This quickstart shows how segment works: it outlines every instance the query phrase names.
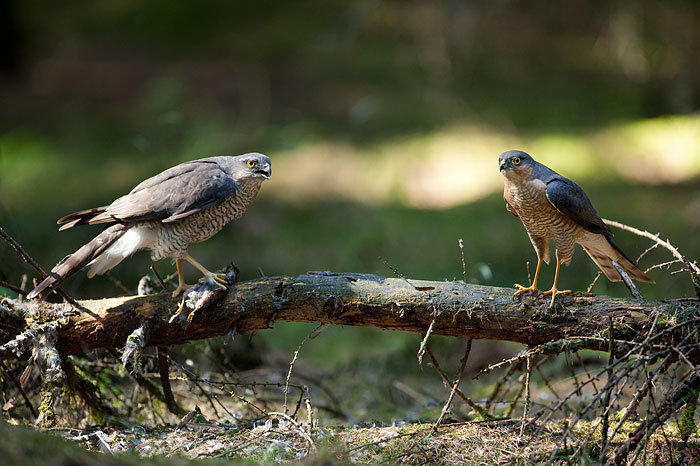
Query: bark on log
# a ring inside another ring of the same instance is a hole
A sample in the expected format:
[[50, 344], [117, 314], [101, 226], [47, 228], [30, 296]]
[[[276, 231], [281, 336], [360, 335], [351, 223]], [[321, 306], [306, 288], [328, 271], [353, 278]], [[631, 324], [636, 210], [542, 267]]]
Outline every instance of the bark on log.
[[[169, 346], [189, 341], [228, 334], [232, 330], [238, 333], [269, 328], [276, 320], [374, 327], [424, 333], [434, 319], [432, 333], [481, 339], [504, 340], [533, 345], [556, 341], [575, 336], [586, 337], [577, 343], [577, 349], [585, 348], [606, 351], [608, 346], [608, 318], [615, 320], [615, 340], [643, 339], [647, 335], [655, 311], [670, 316], [682, 309], [698, 309], [698, 302], [666, 302], [584, 295], [558, 297], [555, 309], [548, 309], [549, 299], [529, 296], [513, 299], [513, 289], [466, 284], [462, 282], [440, 282], [392, 278], [356, 273], [311, 272], [295, 277], [273, 277], [235, 283], [209, 306], [198, 310], [189, 326], [177, 321], [170, 323], [169, 319], [180, 302], [168, 293], [136, 297], [124, 297], [79, 302], [84, 311], [67, 318], [58, 329], [56, 347], [62, 355], [77, 354], [89, 349], [123, 347], [129, 335], [145, 323], [148, 327], [148, 346]], [[41, 312], [70, 309], [71, 305], [40, 302], [21, 303], [8, 299], [0, 302], [7, 317], [14, 305]], [[4, 343], [15, 337], [25, 326], [3, 318], [5, 324], [0, 327], [0, 342]], [[678, 336], [669, 331], [665, 342], [670, 342]], [[700, 356], [692, 354], [691, 361], [700, 362]]]

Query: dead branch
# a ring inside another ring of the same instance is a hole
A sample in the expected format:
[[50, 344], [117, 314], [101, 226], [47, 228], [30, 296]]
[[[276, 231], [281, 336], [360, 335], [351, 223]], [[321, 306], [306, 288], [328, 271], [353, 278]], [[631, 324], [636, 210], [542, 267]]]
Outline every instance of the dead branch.
[[[0, 300], [0, 309], [5, 308], [10, 315], [13, 309], [25, 309], [24, 314], [43, 315], [50, 319], [54, 314], [63, 316], [57, 330], [56, 347], [62, 355], [78, 354], [86, 350], [100, 348], [123, 348], [134, 331], [144, 326], [149, 329], [147, 345], [152, 346], [171, 346], [193, 340], [268, 328], [276, 321], [289, 321], [376, 327], [422, 333], [434, 322], [432, 331], [436, 334], [518, 342], [533, 347], [548, 342], [572, 349], [608, 350], [607, 322], [610, 317], [615, 324], [616, 353], [624, 353], [633, 341], [645, 337], [655, 314], [660, 313], [669, 324], [680, 311], [685, 315], [694, 315], [698, 302], [665, 302], [591, 296], [578, 293], [558, 300], [556, 310], [547, 310], [547, 300], [529, 296], [514, 301], [512, 289], [466, 284], [462, 282], [439, 282], [380, 277], [375, 275], [348, 273], [310, 272], [296, 277], [270, 277], [236, 283], [228, 291], [198, 310], [189, 324], [180, 320], [169, 323], [170, 316], [180, 303], [167, 293], [145, 296], [132, 296], [80, 302], [81, 312], [73, 309], [69, 303], [55, 304], [38, 301], [24, 302], [8, 299]], [[0, 357], [16, 359], [22, 346], [12, 340], [26, 330], [27, 324], [19, 319], [9, 319], [0, 329]], [[700, 355], [697, 351], [686, 355], [692, 363], [700, 363]], [[663, 335], [669, 341], [680, 339], [672, 330]]]
[[[700, 267], [694, 262], [692, 262], [679, 252], [668, 240], [664, 241], [660, 237], [645, 230], [641, 230], [612, 220], [604, 219], [602, 220], [607, 224], [619, 228], [632, 233], [638, 236], [647, 238], [655, 242], [655, 244], [668, 250], [676, 259], [684, 264], [689, 273], [698, 298], [700, 299]], [[643, 253], [644, 254], [652, 249], [655, 246], [652, 246]]]

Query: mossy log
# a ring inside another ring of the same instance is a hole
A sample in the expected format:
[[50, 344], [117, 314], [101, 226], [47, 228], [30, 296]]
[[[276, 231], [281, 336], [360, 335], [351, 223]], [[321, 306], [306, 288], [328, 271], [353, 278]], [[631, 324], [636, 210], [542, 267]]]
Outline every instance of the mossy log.
[[[549, 299], [527, 295], [513, 299], [513, 289], [449, 282], [423, 281], [353, 273], [311, 272], [295, 277], [269, 277], [235, 283], [199, 308], [189, 323], [183, 319], [169, 321], [180, 300], [171, 298], [169, 292], [151, 295], [80, 301], [81, 311], [68, 304], [52, 304], [40, 301], [24, 302], [6, 299], [0, 303], [4, 316], [13, 316], [0, 327], [0, 342], [5, 343], [16, 337], [27, 325], [18, 320], [15, 307], [35, 315], [64, 314], [55, 339], [57, 350], [64, 355], [77, 354], [90, 349], [122, 347], [135, 329], [148, 328], [147, 346], [170, 346], [193, 340], [268, 328], [278, 321], [308, 322], [369, 327], [423, 333], [433, 324], [431, 333], [435, 334], [517, 342], [531, 346], [551, 342], [565, 343], [579, 349], [608, 350], [609, 319], [614, 320], [614, 336], [618, 350], [625, 351], [625, 342], [644, 340], [653, 324], [656, 331], [670, 327], [683, 316], [700, 315], [697, 301], [671, 302], [616, 298], [580, 294], [558, 297], [554, 309], [548, 309]], [[669, 344], [681, 336], [671, 329], [654, 343]], [[19, 352], [0, 345], [0, 357], [7, 358]], [[690, 354], [690, 361], [700, 362], [700, 354]]]

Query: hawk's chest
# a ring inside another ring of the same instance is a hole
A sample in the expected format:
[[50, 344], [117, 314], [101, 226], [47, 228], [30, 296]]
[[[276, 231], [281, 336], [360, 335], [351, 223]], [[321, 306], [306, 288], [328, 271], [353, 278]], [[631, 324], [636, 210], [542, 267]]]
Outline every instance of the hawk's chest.
[[504, 190], [504, 198], [510, 208], [519, 218], [528, 232], [537, 236], [552, 239], [558, 238], [569, 231], [571, 221], [560, 213], [547, 199], [545, 183], [539, 180], [530, 180], [517, 184], [506, 182]]
[[156, 260], [166, 257], [177, 257], [186, 252], [189, 244], [206, 240], [222, 229], [230, 221], [239, 217], [244, 213], [248, 205], [256, 195], [259, 188], [259, 183], [238, 190], [222, 203], [216, 205], [172, 223], [164, 223], [156, 222], [154, 226], [158, 232], [158, 239], [152, 247], [152, 257]]
[[200, 242], [209, 238], [219, 231], [231, 221], [241, 216], [258, 191], [244, 191], [242, 190], [235, 193], [222, 203], [195, 214], [182, 220], [179, 226], [183, 231], [188, 242]]

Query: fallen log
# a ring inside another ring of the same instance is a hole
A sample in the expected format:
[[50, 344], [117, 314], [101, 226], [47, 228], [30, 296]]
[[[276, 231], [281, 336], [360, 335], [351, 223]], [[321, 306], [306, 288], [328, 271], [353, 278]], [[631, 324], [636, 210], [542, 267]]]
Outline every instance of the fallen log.
[[[86, 350], [124, 347], [131, 334], [140, 329], [146, 346], [171, 346], [194, 340], [269, 328], [277, 321], [306, 322], [359, 326], [423, 333], [431, 326], [434, 334], [516, 342], [531, 346], [562, 341], [579, 349], [609, 350], [608, 326], [611, 318], [614, 323], [614, 339], [618, 345], [646, 338], [653, 323], [657, 332], [665, 327], [672, 327], [678, 315], [698, 315], [698, 301], [671, 302], [586, 295], [581, 293], [558, 297], [555, 309], [548, 309], [548, 299], [529, 296], [513, 299], [513, 289], [452, 282], [424, 281], [354, 273], [311, 272], [295, 277], [272, 277], [234, 283], [200, 306], [189, 323], [183, 319], [170, 319], [180, 302], [167, 292], [152, 295], [122, 297], [78, 302], [80, 309], [76, 310], [70, 303], [54, 304], [40, 301], [22, 302], [10, 299], [1, 300], [0, 357], [8, 359], [23, 352], [14, 339], [31, 325], [18, 315], [49, 318], [53, 315], [60, 316], [54, 339], [55, 347], [61, 355], [79, 354]], [[679, 336], [671, 328], [654, 342], [660, 345], [678, 340]], [[691, 362], [700, 362], [700, 356], [695, 352], [687, 356]], [[657, 312], [661, 317], [651, 319]]]

